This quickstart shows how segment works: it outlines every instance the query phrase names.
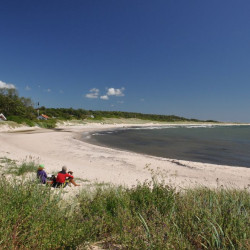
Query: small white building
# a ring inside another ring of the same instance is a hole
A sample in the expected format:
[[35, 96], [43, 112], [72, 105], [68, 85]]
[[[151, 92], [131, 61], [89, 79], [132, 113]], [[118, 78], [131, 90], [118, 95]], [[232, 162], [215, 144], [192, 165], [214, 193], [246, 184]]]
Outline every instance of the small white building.
[[0, 115], [0, 121], [6, 121], [7, 119], [1, 112]]

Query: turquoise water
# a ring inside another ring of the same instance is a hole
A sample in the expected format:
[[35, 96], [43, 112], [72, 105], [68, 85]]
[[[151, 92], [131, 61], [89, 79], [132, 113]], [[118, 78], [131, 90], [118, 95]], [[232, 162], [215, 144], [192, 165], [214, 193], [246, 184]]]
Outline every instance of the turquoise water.
[[224, 165], [250, 167], [250, 126], [182, 126], [170, 127], [167, 126], [162, 128], [154, 127], [150, 127], [142, 128], [136, 127], [128, 129], [123, 129], [112, 131], [93, 133], [88, 141], [92, 143], [139, 153], [168, 158], [217, 164]]

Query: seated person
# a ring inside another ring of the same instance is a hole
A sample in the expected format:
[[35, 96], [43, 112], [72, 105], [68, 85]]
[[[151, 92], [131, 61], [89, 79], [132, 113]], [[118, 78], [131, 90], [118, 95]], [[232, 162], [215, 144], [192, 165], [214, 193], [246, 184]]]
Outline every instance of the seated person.
[[[67, 177], [66, 182], [70, 182], [71, 183], [75, 186], [80, 186], [80, 185], [75, 183], [74, 179], [68, 178]], [[73, 172], [72, 171], [68, 171], [68, 175], [69, 174], [73, 176]]]
[[47, 184], [52, 185], [56, 182], [56, 176], [54, 175], [48, 175], [47, 178]]
[[53, 185], [53, 187], [63, 187], [63, 188], [67, 186], [69, 182], [70, 183], [71, 183], [75, 186], [80, 186], [80, 185], [75, 183], [73, 175], [70, 174], [71, 173], [73, 174], [73, 172], [69, 171], [69, 173], [67, 173], [67, 168], [68, 167], [64, 166], [62, 167], [62, 171], [59, 172], [57, 176], [56, 181]]
[[40, 181], [42, 184], [46, 184], [47, 180], [47, 175], [45, 171], [44, 170], [44, 165], [42, 164], [40, 164], [37, 171], [37, 177]]

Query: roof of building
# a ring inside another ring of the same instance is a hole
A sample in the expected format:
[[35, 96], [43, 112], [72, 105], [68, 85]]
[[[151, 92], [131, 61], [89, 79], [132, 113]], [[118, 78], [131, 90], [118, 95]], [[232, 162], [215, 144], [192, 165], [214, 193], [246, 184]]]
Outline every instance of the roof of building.
[[47, 119], [50, 118], [46, 115], [42, 114], [41, 116]]

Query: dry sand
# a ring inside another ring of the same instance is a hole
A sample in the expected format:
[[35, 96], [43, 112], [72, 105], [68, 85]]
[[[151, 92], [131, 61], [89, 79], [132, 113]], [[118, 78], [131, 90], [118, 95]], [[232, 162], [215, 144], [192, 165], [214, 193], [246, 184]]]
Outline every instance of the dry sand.
[[[182, 189], [199, 185], [210, 187], [217, 187], [222, 185], [228, 187], [249, 188], [250, 182], [250, 168], [225, 166], [210, 164], [176, 160], [150, 156], [103, 147], [89, 144], [78, 139], [85, 132], [130, 126], [132, 124], [109, 124], [92, 123], [88, 124], [75, 126], [66, 125], [54, 130], [43, 129], [37, 128], [33, 129], [24, 127], [16, 129], [11, 129], [6, 126], [0, 126], [0, 158], [5, 157], [21, 162], [25, 160], [33, 160], [39, 163], [44, 163], [47, 174], [60, 171], [62, 166], [65, 165], [74, 172], [74, 176], [80, 178], [87, 180], [91, 183], [96, 182], [102, 182], [130, 186], [135, 185], [138, 181], [142, 182], [147, 179], [150, 180], [153, 172], [159, 174], [160, 178], [177, 187]], [[73, 187], [78, 190], [82, 187]], [[142, 126], [148, 126], [149, 124], [139, 125]]]

